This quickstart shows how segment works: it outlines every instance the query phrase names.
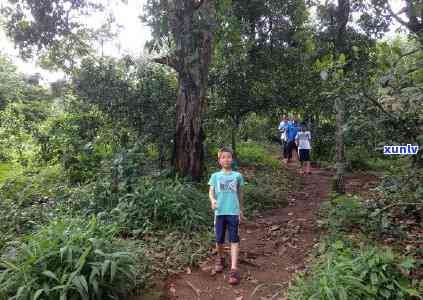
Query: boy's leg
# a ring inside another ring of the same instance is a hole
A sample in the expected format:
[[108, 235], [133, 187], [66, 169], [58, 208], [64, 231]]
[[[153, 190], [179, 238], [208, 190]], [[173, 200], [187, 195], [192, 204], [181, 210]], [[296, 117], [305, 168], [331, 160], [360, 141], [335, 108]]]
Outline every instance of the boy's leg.
[[307, 174], [310, 174], [311, 173], [310, 168], [310, 150], [306, 150], [307, 153], [306, 154], [305, 169], [307, 170], [305, 170]]
[[215, 216], [215, 227], [216, 241], [216, 245], [217, 255], [215, 265], [215, 272], [219, 272], [223, 271], [224, 265], [224, 247], [225, 237], [226, 227], [225, 216]]
[[289, 141], [287, 145], [287, 158], [288, 162], [290, 162], [292, 158], [292, 141]]
[[216, 245], [217, 255], [222, 258], [223, 256], [224, 258], [224, 244], [216, 243]]
[[232, 270], [236, 270], [238, 269], [238, 265], [239, 249], [239, 243], [231, 243], [231, 268]]
[[231, 244], [231, 264], [232, 268], [236, 269], [237, 267], [238, 260], [239, 246], [239, 237], [238, 233], [239, 221], [239, 216], [237, 215], [230, 215], [232, 216], [227, 216], [228, 225], [229, 241]]
[[299, 171], [301, 175], [302, 174], [304, 173], [304, 169], [302, 157], [302, 149], [298, 149], [297, 151], [299, 159], [300, 165]]
[[229, 283], [232, 284], [238, 284], [240, 280], [238, 269], [239, 246], [239, 237], [238, 233], [239, 221], [239, 217], [238, 215], [234, 215], [232, 216], [228, 216], [228, 223], [229, 241], [231, 244], [231, 269], [229, 279]]
[[298, 148], [296, 144], [295, 145], [295, 141], [293, 145], [293, 150], [295, 154], [295, 159], [293, 159], [297, 161], [301, 160], [299, 158]]
[[285, 162], [285, 164], [288, 160], [288, 142], [286, 141], [282, 142], [284, 143], [283, 146], [283, 159]]

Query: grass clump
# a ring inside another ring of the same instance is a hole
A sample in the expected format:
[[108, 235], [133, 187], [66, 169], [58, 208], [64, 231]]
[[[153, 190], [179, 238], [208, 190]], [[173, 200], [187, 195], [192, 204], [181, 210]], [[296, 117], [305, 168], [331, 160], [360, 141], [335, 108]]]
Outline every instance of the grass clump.
[[280, 168], [280, 161], [271, 155], [269, 155], [269, 151], [261, 144], [253, 142], [242, 142], [237, 149], [237, 154], [241, 165], [244, 166], [267, 167], [274, 169]]
[[55, 220], [44, 227], [37, 233], [26, 237], [23, 242], [8, 251], [1, 260], [0, 268], [0, 299], [32, 300], [39, 299], [120, 299], [125, 298], [129, 291], [135, 285], [135, 258], [113, 239], [115, 232], [114, 227], [99, 223], [96, 218], [92, 218], [89, 224], [79, 219]]
[[362, 299], [375, 300], [386, 299], [392, 300], [411, 299], [412, 296], [421, 299], [418, 291], [414, 287], [410, 279], [406, 276], [414, 266], [415, 262], [412, 258], [402, 258], [396, 257], [390, 249], [384, 249], [377, 247], [363, 247], [357, 250], [348, 246], [343, 241], [339, 240], [331, 245], [328, 249], [311, 268], [307, 275], [303, 273], [298, 276], [293, 285], [289, 290], [288, 299], [314, 299], [325, 300], [340, 299], [357, 300]]

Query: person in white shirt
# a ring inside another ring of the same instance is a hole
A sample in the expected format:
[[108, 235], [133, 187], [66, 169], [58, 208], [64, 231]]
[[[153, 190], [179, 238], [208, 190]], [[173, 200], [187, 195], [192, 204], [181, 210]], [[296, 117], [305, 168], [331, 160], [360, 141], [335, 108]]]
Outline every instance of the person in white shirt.
[[305, 124], [303, 124], [300, 130], [297, 134], [295, 139], [298, 149], [299, 158], [301, 165], [302, 170], [300, 172], [307, 174], [311, 174], [310, 167], [310, 161], [311, 139], [311, 135], [310, 131], [307, 131], [306, 128]]
[[279, 130], [281, 134], [280, 138], [281, 138], [282, 147], [283, 159], [285, 163], [287, 161], [288, 153], [287, 144], [288, 146], [287, 137], [287, 129], [288, 119], [286, 115], [284, 115], [281, 119], [281, 121], [278, 127], [278, 131]]

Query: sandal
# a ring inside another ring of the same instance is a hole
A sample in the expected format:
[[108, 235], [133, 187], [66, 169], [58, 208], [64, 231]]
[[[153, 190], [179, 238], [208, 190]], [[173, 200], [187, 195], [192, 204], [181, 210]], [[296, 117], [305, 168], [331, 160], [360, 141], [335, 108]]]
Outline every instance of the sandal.
[[230, 272], [229, 278], [228, 280], [229, 284], [234, 285], [239, 284], [240, 280], [240, 275], [238, 271], [232, 269]]
[[218, 273], [222, 272], [224, 268], [224, 258], [219, 256], [217, 256], [215, 262], [215, 272]]

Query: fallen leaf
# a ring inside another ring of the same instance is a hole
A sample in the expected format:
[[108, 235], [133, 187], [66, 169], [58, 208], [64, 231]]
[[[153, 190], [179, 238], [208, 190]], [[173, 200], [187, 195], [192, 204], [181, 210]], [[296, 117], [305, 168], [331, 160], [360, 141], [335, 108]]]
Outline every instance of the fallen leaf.
[[242, 295], [237, 297], [236, 296], [236, 300], [243, 300], [243, 296]]
[[192, 272], [190, 267], [187, 267], [187, 268], [186, 272], [189, 276]]
[[272, 227], [271, 225], [270, 231], [275, 231], [281, 228], [280, 227], [279, 225], [273, 225]]
[[204, 272], [208, 272], [213, 268], [210, 266], [201, 266], [201, 270]]

